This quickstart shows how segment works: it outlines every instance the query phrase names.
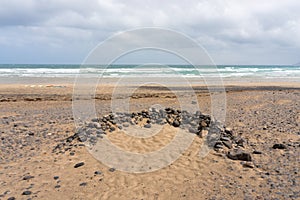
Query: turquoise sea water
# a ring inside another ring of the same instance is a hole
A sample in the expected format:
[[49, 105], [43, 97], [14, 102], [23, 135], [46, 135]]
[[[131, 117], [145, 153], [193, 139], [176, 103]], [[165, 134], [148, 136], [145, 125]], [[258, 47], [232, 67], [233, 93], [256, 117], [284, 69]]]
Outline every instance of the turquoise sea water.
[[175, 76], [192, 77], [200, 77], [198, 76], [207, 77], [233, 77], [262, 78], [266, 79], [271, 78], [283, 78], [294, 79], [295, 81], [300, 80], [300, 66], [284, 65], [230, 65], [208, 66], [196, 66], [196, 67], [189, 65], [171, 65], [167, 66], [163, 65], [147, 65], [143, 66], [133, 65], [113, 65], [108, 67], [95, 65], [91, 66], [71, 65], [51, 65], [45, 64], [41, 65], [37, 64], [19, 64], [15, 65], [9, 64], [0, 64], [0, 77], [74, 77], [81, 73], [82, 74], [93, 76], [114, 77], [130, 76], [161, 77], [171, 77]]

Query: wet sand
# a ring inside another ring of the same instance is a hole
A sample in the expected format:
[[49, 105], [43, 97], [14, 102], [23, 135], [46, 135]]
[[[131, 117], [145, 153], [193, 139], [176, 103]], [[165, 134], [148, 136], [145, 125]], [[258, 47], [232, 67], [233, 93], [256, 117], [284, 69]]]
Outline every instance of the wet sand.
[[[155, 199], [296, 199], [300, 197], [299, 189], [300, 123], [300, 89], [299, 84], [291, 83], [263, 83], [257, 83], [245, 84], [231, 83], [226, 85], [226, 126], [232, 128], [234, 134], [240, 136], [244, 139], [244, 150], [250, 153], [252, 158], [251, 162], [229, 159], [223, 151], [229, 151], [225, 146], [223, 150], [212, 150], [205, 158], [200, 158], [198, 154], [205, 138], [195, 137], [192, 144], [179, 159], [162, 169], [153, 172], [136, 174], [121, 171], [105, 165], [94, 158], [81, 141], [74, 141], [60, 152], [52, 150], [76, 132], [72, 110], [72, 95], [73, 89], [71, 83], [43, 81], [14, 84], [0, 84], [0, 129], [1, 133], [0, 148], [0, 199], [7, 199], [11, 197], [19, 199]], [[154, 85], [141, 87], [132, 97], [130, 107], [132, 111], [140, 111], [156, 104], [166, 107], [179, 107], [178, 102], [174, 94], [165, 88]], [[128, 136], [112, 132], [107, 135], [114, 143], [124, 149], [137, 152], [151, 151], [157, 147], [167, 144], [174, 135], [171, 128], [166, 128], [156, 139], [149, 143], [142, 140], [138, 141], [129, 141]], [[114, 89], [113, 84], [108, 83], [99, 87], [95, 100], [99, 117], [109, 113], [111, 105], [111, 93]], [[210, 113], [211, 100], [207, 89], [201, 85], [192, 85], [196, 92], [199, 107], [203, 113]], [[173, 90], [186, 91], [186, 87], [174, 86]], [[283, 148], [274, 148], [274, 144], [281, 144]], [[82, 161], [83, 165], [75, 168], [74, 166]]]

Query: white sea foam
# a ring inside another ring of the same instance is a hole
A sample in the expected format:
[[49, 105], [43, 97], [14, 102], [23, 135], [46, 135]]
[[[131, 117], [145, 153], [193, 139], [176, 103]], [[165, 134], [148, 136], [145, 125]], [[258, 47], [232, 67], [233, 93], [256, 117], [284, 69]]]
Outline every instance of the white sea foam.
[[38, 67], [34, 65], [0, 65], [0, 77], [74, 77], [83, 74], [89, 76], [118, 77], [128, 76], [131, 77], [172, 77], [176, 76], [191, 77], [251, 77], [268, 78], [277, 77], [299, 79], [300, 82], [300, 66], [218, 66], [218, 68], [212, 67], [197, 66], [197, 68], [190, 66], [172, 66], [168, 67], [160, 66], [145, 66], [141, 67], [137, 66], [114, 66], [106, 69], [102, 67], [93, 67], [79, 68], [79, 66], [53, 65], [45, 65], [41, 67]]

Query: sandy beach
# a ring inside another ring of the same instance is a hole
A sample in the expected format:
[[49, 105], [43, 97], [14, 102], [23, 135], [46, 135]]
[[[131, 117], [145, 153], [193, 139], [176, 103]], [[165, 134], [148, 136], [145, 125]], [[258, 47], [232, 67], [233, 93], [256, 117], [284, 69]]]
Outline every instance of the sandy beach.
[[146, 1], [54, 0], [50, 1], [32, 0], [28, 1], [0, 0], [0, 200], [300, 200], [300, 33], [300, 1], [293, 0], [251, 1], [226, 0], [222, 1], [195, 0], [187, 1]]
[[[41, 83], [32, 82], [15, 84], [1, 84], [0, 89], [0, 129], [1, 133], [0, 148], [0, 199], [183, 199], [299, 199], [299, 170], [300, 140], [299, 136], [300, 112], [299, 108], [300, 100], [300, 85], [295, 83], [232, 83], [225, 85], [227, 106], [225, 126], [231, 128], [235, 137], [239, 136], [244, 141], [241, 149], [251, 155], [251, 161], [229, 159], [228, 155], [230, 149], [225, 146], [218, 149], [212, 149], [206, 157], [200, 159], [199, 152], [205, 138], [196, 136], [191, 144], [175, 162], [159, 170], [146, 173], [131, 173], [125, 172], [113, 166], [108, 166], [100, 162], [91, 155], [84, 143], [76, 139], [68, 143], [65, 139], [75, 134], [76, 130], [72, 108], [72, 97], [73, 87], [71, 82], [59, 82], [53, 83], [48, 80]], [[144, 153], [152, 151], [169, 143], [174, 136], [176, 128], [165, 125], [164, 129], [151, 139], [137, 139], [116, 131], [109, 132], [105, 137], [109, 138], [113, 143], [128, 151]], [[178, 108], [178, 103], [174, 95], [167, 88], [144, 86], [135, 92], [131, 99], [130, 110], [136, 112], [147, 109], [156, 104], [167, 107]], [[98, 118], [110, 113], [111, 93], [114, 87], [108, 83], [98, 88], [95, 102], [97, 107]], [[210, 97], [205, 87], [198, 85], [193, 85], [201, 112], [210, 113]], [[65, 143], [59, 150], [55, 150], [56, 145]], [[186, 90], [183, 86], [177, 90]]]

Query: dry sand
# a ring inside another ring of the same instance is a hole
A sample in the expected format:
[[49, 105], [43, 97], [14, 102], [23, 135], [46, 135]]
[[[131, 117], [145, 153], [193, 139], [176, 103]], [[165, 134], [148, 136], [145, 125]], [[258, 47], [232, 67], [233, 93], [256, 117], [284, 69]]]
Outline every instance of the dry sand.
[[[300, 192], [299, 183], [300, 129], [300, 89], [299, 84], [262, 84], [246, 85], [231, 84], [227, 88], [226, 126], [232, 127], [234, 133], [243, 137], [246, 141], [245, 150], [251, 153], [253, 161], [249, 163], [229, 159], [221, 152], [212, 151], [204, 158], [200, 158], [198, 154], [200, 148], [203, 144], [203, 138], [196, 137], [191, 145], [178, 160], [162, 169], [153, 172], [136, 174], [114, 170], [95, 159], [81, 142], [74, 142], [72, 149], [64, 149], [64, 153], [52, 152], [55, 146], [69, 136], [74, 134], [75, 128], [72, 110], [72, 85], [60, 83], [48, 87], [44, 83], [40, 86], [31, 84], [26, 85], [22, 84], [2, 84], [0, 88], [0, 195], [0, 199], [7, 199], [11, 197], [18, 199], [150, 199], [299, 199]], [[125, 134], [112, 132], [108, 136], [112, 142], [124, 149], [135, 152], [148, 152], [165, 145], [174, 137], [173, 127], [167, 127], [148, 141], [141, 139], [133, 139]], [[164, 88], [151, 86], [140, 88], [130, 101], [130, 110], [135, 111], [147, 109], [152, 105], [157, 104], [168, 107], [178, 107], [178, 102], [173, 94]], [[98, 88], [96, 99], [97, 110], [100, 116], [110, 112], [110, 94], [114, 85], [107, 84]], [[195, 86], [199, 105], [202, 112], [210, 113], [210, 97], [203, 87]], [[273, 149], [273, 144], [284, 144], [285, 149]], [[73, 166], [84, 161], [84, 165], [77, 168]], [[177, 90], [185, 90], [181, 86]], [[65, 87], [54, 87], [58, 85]]]

